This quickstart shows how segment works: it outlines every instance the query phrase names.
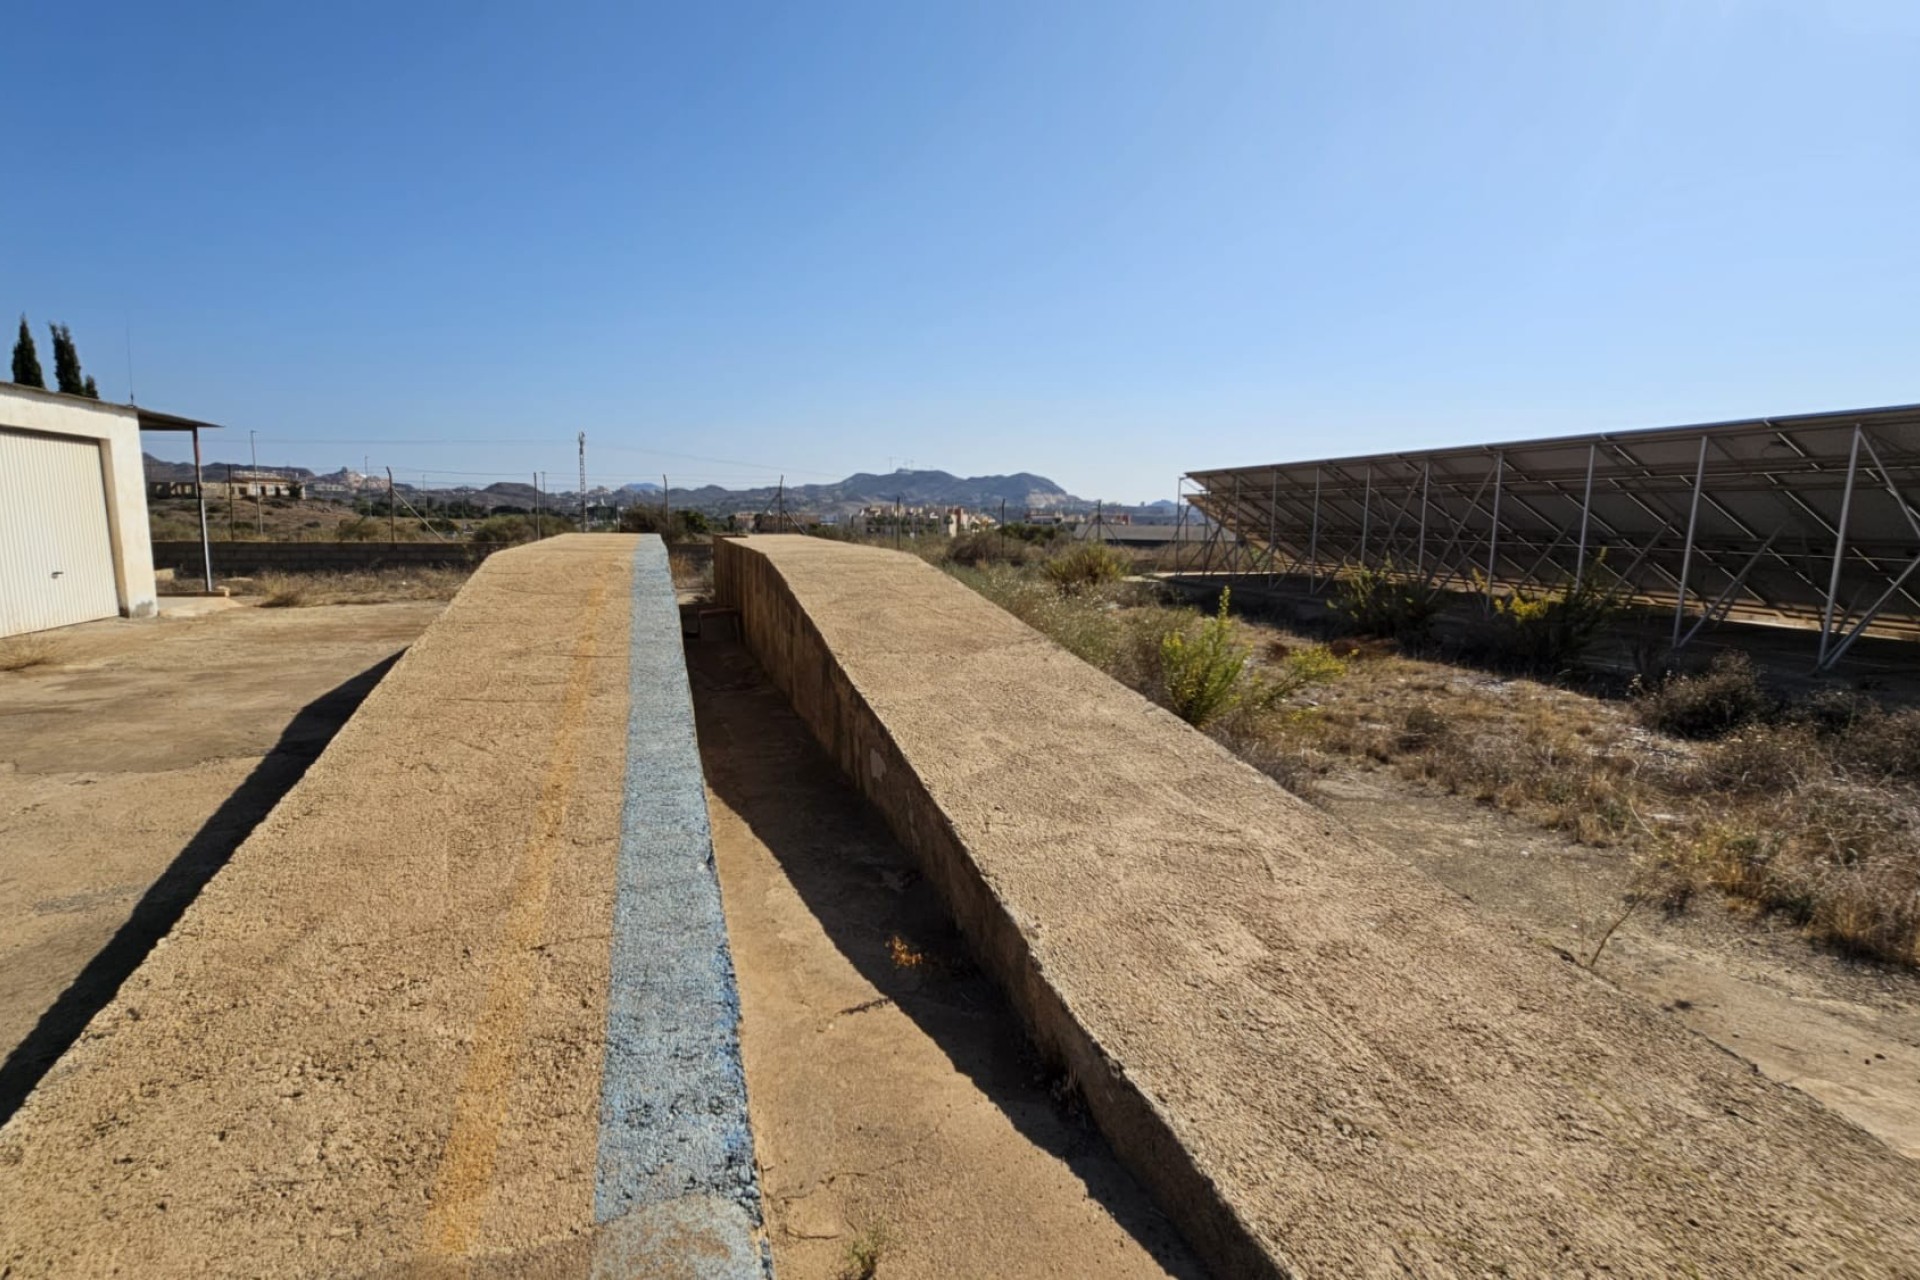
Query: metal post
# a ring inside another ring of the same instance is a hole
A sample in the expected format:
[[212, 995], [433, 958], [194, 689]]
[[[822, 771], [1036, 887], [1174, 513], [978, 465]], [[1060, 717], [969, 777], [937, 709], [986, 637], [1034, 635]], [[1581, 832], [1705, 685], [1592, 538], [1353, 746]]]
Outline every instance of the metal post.
[[1363, 493], [1363, 518], [1358, 553], [1359, 565], [1364, 569], [1367, 564], [1366, 555], [1370, 526], [1370, 509], [1372, 470], [1370, 462], [1366, 469]]
[[1852, 438], [1848, 469], [1839, 521], [1836, 530], [1836, 547], [1823, 619], [1817, 664], [1820, 669], [1826, 667], [1832, 632], [1833, 620], [1841, 579], [1851, 501], [1855, 483], [1861, 438], [1861, 429], [1856, 425]]
[[1315, 477], [1314, 498], [1310, 537], [1309, 560], [1312, 567], [1310, 574], [1310, 588], [1317, 584], [1319, 564], [1317, 552], [1320, 517], [1321, 485], [1321, 469], [1316, 466]]
[[1704, 476], [1704, 467], [1709, 437], [1703, 434], [1701, 438], [1687, 530], [1677, 596], [1671, 648], [1679, 648], [1690, 574], [1690, 564], [1693, 552], [1699, 506]]
[[1180, 475], [1176, 482], [1176, 520], [1174, 533], [1173, 576], [1177, 577], [1181, 574], [1185, 540], [1184, 535], [1187, 518], [1187, 506], [1184, 496], [1184, 475]]
[[1573, 586], [1577, 592], [1582, 582], [1587, 545], [1597, 445], [1590, 444], [1582, 504], [1578, 552]]
[[1503, 485], [1504, 451], [1496, 453], [1496, 465], [1494, 471], [1494, 488], [1490, 518], [1490, 531], [1486, 597], [1490, 609], [1493, 598], [1493, 587], [1496, 571], [1497, 549], [1501, 499]]
[[1278, 472], [1270, 472], [1270, 503], [1268, 537], [1268, 582], [1270, 586], [1277, 575], [1275, 571], [1277, 567], [1277, 551], [1276, 542], [1277, 532]]
[[264, 540], [264, 522], [263, 497], [261, 492], [257, 458], [257, 445], [255, 441], [256, 431], [250, 428], [249, 432], [251, 465], [254, 473], [251, 482], [255, 490], [256, 504], [256, 535]]
[[1431, 462], [1423, 464], [1423, 476], [1418, 540], [1416, 573], [1424, 578], [1425, 572], [1425, 552], [1428, 510], [1430, 499]]
[[214, 577], [212, 568], [199, 434], [196, 427], [191, 429], [194, 456], [195, 482], [203, 559], [203, 574], [205, 590], [210, 594], [214, 591]]
[[[1228, 545], [1227, 554], [1223, 563], [1223, 572], [1230, 575], [1239, 570], [1240, 564], [1239, 550], [1241, 542], [1236, 538], [1235, 542]], [[1240, 480], [1239, 473], [1235, 471], [1229, 506], [1225, 509], [1239, 518], [1239, 502]], [[1223, 520], [1220, 525], [1222, 537], [1228, 536]]]

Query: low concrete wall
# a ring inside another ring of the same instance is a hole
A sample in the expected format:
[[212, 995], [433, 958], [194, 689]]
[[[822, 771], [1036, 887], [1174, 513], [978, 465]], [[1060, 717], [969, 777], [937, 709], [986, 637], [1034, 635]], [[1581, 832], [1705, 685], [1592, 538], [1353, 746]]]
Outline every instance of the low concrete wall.
[[[215, 578], [250, 575], [265, 572], [339, 572], [394, 567], [435, 567], [475, 565], [506, 544], [447, 542], [287, 542], [215, 540], [211, 544]], [[173, 569], [179, 581], [203, 577], [202, 549], [198, 541], [154, 541], [151, 548], [154, 566]]]
[[1905, 1162], [1859, 1130], [1349, 833], [1196, 733], [913, 557], [792, 536], [720, 541], [715, 588], [769, 675], [938, 886], [980, 962], [1004, 988], [1043, 1054], [1079, 1089], [1100, 1129], [1202, 1256], [1223, 1276], [1402, 1274], [1920, 1274], [1920, 1193]]
[[[654, 538], [565, 535], [492, 557], [402, 657], [0, 1131], [0, 1275], [11, 1277], [639, 1276], [764, 1280], [757, 1188], [737, 1041], [737, 1003], [712, 860], [702, 776], [666, 556]], [[129, 706], [129, 732], [151, 730]]]
[[1122, 1160], [1141, 1178], [1198, 1251], [1225, 1276], [1280, 1277], [1289, 1274], [1263, 1247], [1204, 1171], [1197, 1168], [1164, 1116], [1077, 1020], [1042, 973], [1018, 921], [983, 878], [966, 844], [878, 716], [856, 688], [775, 565], [750, 540], [726, 539], [714, 543], [716, 595], [721, 604], [740, 610], [742, 634], [748, 646], [839, 766], [877, 808], [936, 885], [981, 963], [1009, 995], [1044, 1056], [1068, 1076]]

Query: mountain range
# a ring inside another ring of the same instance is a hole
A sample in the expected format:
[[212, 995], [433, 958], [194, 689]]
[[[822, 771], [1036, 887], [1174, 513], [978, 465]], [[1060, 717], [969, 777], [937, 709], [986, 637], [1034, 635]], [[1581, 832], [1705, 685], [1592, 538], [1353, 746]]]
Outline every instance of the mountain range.
[[[1029, 473], [960, 477], [944, 470], [898, 470], [888, 474], [857, 473], [835, 483], [729, 489], [715, 485], [671, 489], [665, 497], [675, 509], [691, 508], [716, 515], [769, 510], [783, 502], [788, 511], [826, 517], [847, 515], [869, 506], [964, 507], [997, 514], [1003, 503], [1010, 517], [1016, 512], [1092, 510], [1094, 501], [1076, 497], [1047, 477]], [[531, 506], [537, 500], [565, 509], [579, 502], [577, 491], [555, 491], [540, 495], [526, 482], [503, 482], [481, 487], [422, 488], [399, 481], [395, 486], [402, 494], [448, 500], [464, 499], [489, 506]], [[323, 488], [322, 496], [385, 492], [385, 477], [367, 477], [347, 469], [321, 475], [296, 466], [269, 469]], [[588, 489], [589, 501], [658, 501], [663, 493], [658, 483], [641, 482], [610, 490], [599, 486]], [[145, 460], [148, 480], [182, 481], [193, 478], [192, 464], [167, 462], [148, 456]], [[1108, 503], [1108, 510], [1151, 513], [1174, 505], [1163, 501], [1139, 508]], [[208, 481], [223, 480], [230, 467], [222, 461], [203, 467]], [[234, 470], [248, 470], [247, 464], [235, 463]]]

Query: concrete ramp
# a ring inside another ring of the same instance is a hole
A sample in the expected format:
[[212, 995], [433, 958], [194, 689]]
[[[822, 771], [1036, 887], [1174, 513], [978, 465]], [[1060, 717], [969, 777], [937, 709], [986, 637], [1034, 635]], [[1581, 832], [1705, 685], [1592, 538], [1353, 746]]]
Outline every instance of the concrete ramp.
[[0, 1276], [264, 1276], [435, 1275], [760, 1277], [764, 1267], [733, 992], [673, 593], [663, 546], [654, 538], [575, 535], [490, 557], [0, 1133]]
[[1212, 743], [913, 556], [791, 536], [721, 542], [715, 575], [722, 602], [740, 609], [747, 642], [814, 732], [922, 861], [985, 965], [1010, 994], [1044, 1053], [1067, 1071], [1103, 1132], [1221, 1276], [1920, 1275], [1920, 1192], [1913, 1168], [1865, 1134], [1345, 831]]

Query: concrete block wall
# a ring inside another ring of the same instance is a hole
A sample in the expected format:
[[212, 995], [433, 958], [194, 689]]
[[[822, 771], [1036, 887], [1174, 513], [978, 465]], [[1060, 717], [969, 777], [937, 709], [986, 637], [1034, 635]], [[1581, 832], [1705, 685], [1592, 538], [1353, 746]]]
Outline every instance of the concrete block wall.
[[[477, 543], [282, 542], [214, 541], [211, 546], [215, 579], [268, 572], [341, 572], [384, 568], [472, 566], [505, 546], [501, 544]], [[203, 577], [202, 547], [197, 541], [156, 541], [152, 543], [153, 564], [158, 568], [173, 568], [179, 581], [189, 581]]]

